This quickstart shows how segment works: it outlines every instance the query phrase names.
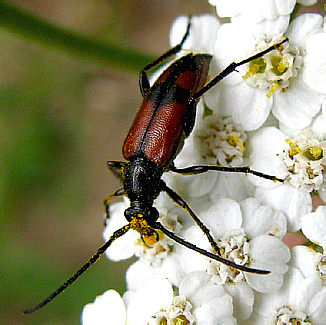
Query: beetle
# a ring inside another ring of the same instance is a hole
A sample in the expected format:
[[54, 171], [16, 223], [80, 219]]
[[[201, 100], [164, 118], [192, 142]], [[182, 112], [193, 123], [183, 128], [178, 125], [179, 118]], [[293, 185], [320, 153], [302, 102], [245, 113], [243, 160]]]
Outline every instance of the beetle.
[[[116, 231], [78, 271], [54, 292], [36, 306], [25, 310], [24, 314], [32, 313], [47, 304], [70, 285], [93, 264], [95, 263], [112, 243], [131, 229], [138, 231], [144, 243], [148, 246], [152, 246], [159, 241], [159, 231], [176, 242], [203, 255], [239, 270], [264, 275], [271, 271], [255, 269], [236, 264], [220, 256], [219, 248], [209, 230], [197, 216], [186, 202], [162, 180], [162, 174], [169, 171], [185, 175], [201, 174], [208, 171], [237, 172], [251, 174], [271, 180], [283, 182], [284, 180], [252, 170], [248, 167], [226, 167], [214, 165], [200, 165], [183, 168], [174, 167], [173, 160], [182, 148], [184, 139], [190, 135], [194, 125], [196, 114], [196, 105], [201, 96], [238, 67], [258, 58], [281, 46], [287, 39], [280, 42], [238, 63], [232, 63], [218, 75], [205, 85], [212, 56], [208, 54], [194, 54], [190, 53], [173, 62], [159, 77], [151, 87], [146, 73], [151, 69], [157, 66], [180, 51], [189, 34], [191, 25], [190, 18], [186, 32], [180, 43], [146, 66], [139, 74], [139, 84], [143, 102], [138, 112], [122, 147], [122, 153], [127, 162], [117, 161], [108, 161], [109, 169], [120, 174], [123, 186], [105, 200], [106, 212], [109, 218], [110, 203], [112, 198], [124, 195], [130, 199], [130, 207], [125, 210], [124, 215], [128, 223]], [[165, 192], [176, 204], [185, 209], [206, 236], [212, 247], [214, 253], [204, 250], [185, 240], [167, 229], [158, 221], [159, 213], [153, 205], [155, 200], [161, 192]]]

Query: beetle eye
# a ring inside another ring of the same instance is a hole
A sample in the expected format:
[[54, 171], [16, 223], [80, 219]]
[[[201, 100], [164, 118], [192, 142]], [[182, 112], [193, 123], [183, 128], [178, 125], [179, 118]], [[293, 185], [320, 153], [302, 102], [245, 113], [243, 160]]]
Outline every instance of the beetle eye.
[[159, 216], [159, 214], [156, 208], [152, 207], [151, 208], [149, 211], [148, 216], [150, 220], [150, 221], [154, 222], [157, 221], [157, 220]]
[[130, 207], [128, 208], [124, 211], [124, 215], [128, 222], [131, 222], [133, 213], [133, 209]]

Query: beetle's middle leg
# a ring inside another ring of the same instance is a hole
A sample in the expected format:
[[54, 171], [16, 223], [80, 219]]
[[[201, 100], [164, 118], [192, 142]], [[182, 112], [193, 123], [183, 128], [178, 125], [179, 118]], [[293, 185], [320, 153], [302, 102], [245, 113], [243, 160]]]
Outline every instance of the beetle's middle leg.
[[200, 174], [209, 171], [217, 171], [226, 172], [241, 173], [250, 174], [263, 178], [268, 179], [273, 181], [284, 182], [284, 179], [277, 178], [276, 176], [273, 176], [257, 171], [251, 169], [250, 166], [236, 167], [230, 167], [215, 165], [193, 165], [195, 166], [191, 166], [184, 168], [176, 168], [175, 166], [171, 166], [170, 171], [178, 173], [184, 175], [191, 175]]

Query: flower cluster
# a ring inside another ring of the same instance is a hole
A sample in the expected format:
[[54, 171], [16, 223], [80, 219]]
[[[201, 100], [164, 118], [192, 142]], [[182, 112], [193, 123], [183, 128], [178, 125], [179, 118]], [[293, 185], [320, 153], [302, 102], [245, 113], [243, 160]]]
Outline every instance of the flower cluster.
[[[199, 175], [183, 176], [172, 173], [164, 173], [164, 181], [188, 202], [192, 209], [209, 230], [219, 248], [219, 254], [224, 258], [239, 265], [270, 271], [267, 275], [244, 272], [208, 258], [179, 245], [159, 232], [159, 242], [151, 247], [146, 246], [139, 234], [132, 230], [114, 242], [107, 250], [107, 257], [116, 261], [129, 258], [134, 255], [139, 259], [126, 271], [127, 290], [122, 297], [111, 289], [83, 309], [82, 320], [84, 324], [235, 324], [253, 324], [326, 323], [326, 206], [313, 207], [313, 198], [326, 201], [326, 34], [325, 22], [320, 14], [302, 14], [293, 19], [292, 13], [296, 5], [294, 0], [280, 2], [275, 0], [264, 1], [210, 0], [219, 17], [229, 17], [229, 22], [221, 24], [215, 15], [193, 16], [189, 36], [180, 55], [190, 52], [212, 54], [211, 79], [232, 62], [238, 62], [286, 38], [290, 39], [276, 50], [239, 68], [207, 92], [197, 106], [197, 115], [194, 129], [175, 161], [177, 167], [205, 164], [234, 167], [250, 165], [251, 169], [286, 180], [277, 182], [251, 175], [210, 171]], [[200, 248], [214, 252], [205, 235], [184, 210], [177, 206], [162, 192], [154, 204], [160, 213], [160, 221], [166, 228]], [[103, 235], [106, 240], [119, 228], [126, 224], [122, 214], [130, 203], [127, 199], [111, 206], [111, 217]], [[183, 36], [188, 22], [188, 17], [179, 17], [172, 26], [171, 45], [175, 47]], [[298, 245], [290, 248], [282, 241], [288, 232], [302, 232], [309, 241], [307, 245]]]

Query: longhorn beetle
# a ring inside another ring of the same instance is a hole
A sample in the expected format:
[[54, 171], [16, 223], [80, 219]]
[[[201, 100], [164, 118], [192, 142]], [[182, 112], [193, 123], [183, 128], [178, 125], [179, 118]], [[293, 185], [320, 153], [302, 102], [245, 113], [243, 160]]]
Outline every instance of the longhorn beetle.
[[[176, 168], [172, 162], [183, 146], [183, 140], [190, 135], [193, 128], [196, 114], [196, 104], [201, 96], [238, 67], [256, 59], [280, 47], [287, 39], [280, 42], [238, 63], [232, 63], [218, 75], [205, 85], [212, 56], [208, 54], [188, 54], [175, 61], [164, 71], [151, 87], [146, 73], [180, 51], [189, 34], [191, 24], [189, 20], [186, 32], [180, 43], [146, 66], [139, 74], [139, 80], [140, 90], [143, 97], [143, 102], [123, 145], [122, 151], [124, 158], [129, 162], [115, 161], [108, 161], [109, 170], [120, 173], [124, 188], [119, 189], [104, 201], [108, 217], [111, 198], [126, 195], [130, 200], [130, 207], [125, 210], [124, 215], [128, 223], [116, 231], [78, 271], [54, 292], [35, 307], [25, 310], [25, 314], [31, 313], [41, 308], [53, 299], [70, 285], [93, 264], [97, 261], [110, 245], [130, 229], [138, 231], [147, 246], [152, 246], [159, 241], [158, 230], [171, 239], [180, 244], [203, 255], [239, 270], [264, 275], [271, 271], [255, 269], [236, 264], [221, 257], [219, 253], [219, 249], [209, 230], [196, 215], [187, 203], [161, 179], [164, 172], [170, 171], [184, 175], [200, 174], [209, 171], [213, 171], [249, 173], [269, 180], [283, 182], [282, 179], [252, 170], [248, 167], [226, 167], [214, 165], [201, 165], [184, 168]], [[154, 201], [163, 190], [176, 204], [185, 209], [207, 237], [215, 253], [204, 250], [181, 238], [167, 229], [158, 221], [159, 213], [153, 205]]]

